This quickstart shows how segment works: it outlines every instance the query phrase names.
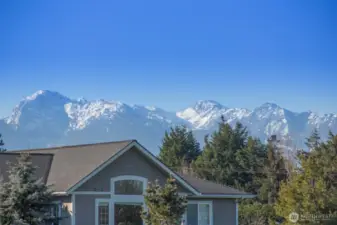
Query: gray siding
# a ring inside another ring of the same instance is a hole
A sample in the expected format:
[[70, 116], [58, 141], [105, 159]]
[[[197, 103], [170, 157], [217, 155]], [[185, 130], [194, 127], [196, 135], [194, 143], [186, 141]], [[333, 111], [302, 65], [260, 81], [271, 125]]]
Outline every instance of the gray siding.
[[[158, 180], [160, 184], [164, 184], [168, 176], [166, 173], [152, 162], [136, 149], [131, 149], [117, 159], [78, 188], [76, 191], [106, 192], [110, 192], [110, 178], [123, 175], [131, 175], [145, 177], [151, 182]], [[235, 199], [198, 199], [194, 197], [189, 199], [195, 201], [212, 201], [213, 211], [213, 225], [236, 225], [236, 210]], [[111, 195], [86, 195], [76, 194], [75, 205], [76, 225], [95, 225], [95, 199], [100, 199], [104, 198], [109, 199]], [[195, 218], [189, 218], [188, 225], [197, 225]], [[186, 188], [179, 186], [179, 191], [191, 194]], [[71, 223], [67, 223], [61, 225], [71, 225]]]
[[215, 199], [217, 200], [213, 200], [213, 207], [214, 225], [236, 225], [236, 206], [235, 199]]
[[[213, 225], [236, 225], [236, 200], [234, 199], [200, 199], [192, 198], [188, 200], [195, 201], [212, 201], [213, 211]], [[194, 219], [192, 224], [191, 219], [187, 218], [187, 224], [190, 225], [198, 225], [196, 224]]]
[[108, 199], [111, 197], [108, 195], [76, 195], [75, 198], [75, 208], [76, 224], [79, 225], [95, 225], [95, 199]]
[[[153, 182], [157, 179], [162, 186], [168, 177], [168, 175], [136, 149], [137, 148], [133, 148], [128, 151], [121, 156], [81, 186], [75, 191], [93, 191], [110, 192], [110, 178], [123, 175], [130, 175], [139, 176], [147, 178], [149, 182]], [[184, 187], [180, 186], [179, 185], [179, 191], [187, 193], [192, 193]]]

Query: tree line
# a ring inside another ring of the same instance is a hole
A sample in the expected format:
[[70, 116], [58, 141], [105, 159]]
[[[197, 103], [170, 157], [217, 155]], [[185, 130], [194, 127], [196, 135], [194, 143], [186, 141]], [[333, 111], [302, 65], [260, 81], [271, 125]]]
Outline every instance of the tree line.
[[[232, 127], [223, 119], [219, 124], [218, 129], [211, 134], [205, 137], [205, 144], [202, 149], [191, 131], [183, 126], [173, 127], [165, 133], [160, 150], [159, 159], [178, 173], [187, 173], [193, 176], [236, 188], [256, 195], [255, 199], [241, 199], [239, 207], [239, 220], [241, 225], [306, 224], [337, 224], [337, 136], [330, 133], [328, 141], [321, 141], [316, 129], [308, 139], [306, 143], [310, 151], [298, 150], [296, 161], [290, 161], [284, 157], [283, 151], [274, 136], [265, 143], [249, 135], [247, 128], [239, 123]], [[0, 223], [6, 225], [16, 224], [21, 225], [37, 225], [44, 221], [57, 223], [60, 218], [54, 217], [49, 213], [49, 205], [52, 199], [52, 189], [34, 178], [35, 167], [31, 163], [29, 155], [22, 154], [18, 161], [9, 168], [9, 181], [0, 180]], [[142, 216], [146, 224], [158, 225], [165, 221], [167, 225], [178, 224], [182, 214], [186, 208], [186, 199], [177, 193], [177, 188], [173, 179], [169, 178], [165, 186], [161, 187], [156, 183], [149, 185], [145, 195], [145, 201], [148, 208], [143, 212]], [[4, 144], [0, 135], [0, 150], [4, 151]]]
[[249, 135], [246, 127], [239, 123], [232, 127], [222, 118], [217, 130], [210, 135], [205, 137], [205, 145], [202, 149], [191, 131], [183, 126], [172, 127], [164, 136], [160, 149], [159, 158], [167, 165], [176, 171], [232, 187], [256, 195], [256, 198], [240, 200], [239, 211], [240, 225], [305, 224], [337, 224], [337, 136], [330, 133], [329, 139], [322, 143], [316, 129], [305, 143], [311, 151], [298, 150], [296, 160], [289, 160], [284, 155], [284, 150], [273, 135], [265, 144], [260, 140]]

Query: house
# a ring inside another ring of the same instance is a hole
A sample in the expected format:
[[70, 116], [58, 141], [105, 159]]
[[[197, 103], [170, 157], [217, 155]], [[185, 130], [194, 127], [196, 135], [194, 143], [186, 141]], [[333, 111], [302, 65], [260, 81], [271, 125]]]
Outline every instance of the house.
[[60, 225], [126, 225], [127, 220], [134, 225], [142, 225], [139, 212], [144, 204], [143, 194], [148, 183], [158, 180], [160, 184], [164, 184], [169, 176], [173, 176], [176, 180], [180, 194], [187, 196], [188, 206], [183, 218], [184, 224], [191, 225], [238, 225], [238, 207], [236, 200], [242, 198], [251, 198], [255, 196], [222, 185], [188, 176], [175, 173], [135, 140], [104, 143], [31, 150], [14, 151], [0, 154], [0, 171], [8, 171], [6, 161], [15, 161], [20, 152], [30, 153], [33, 164], [37, 166], [36, 174], [46, 183], [53, 186], [55, 198], [55, 213], [64, 218], [60, 221]]

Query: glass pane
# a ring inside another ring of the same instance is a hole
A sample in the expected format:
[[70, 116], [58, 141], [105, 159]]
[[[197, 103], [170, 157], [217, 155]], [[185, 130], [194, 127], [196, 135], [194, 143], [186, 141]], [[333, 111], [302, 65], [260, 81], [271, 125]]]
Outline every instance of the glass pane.
[[119, 204], [115, 204], [115, 225], [143, 225], [141, 217], [142, 207], [142, 205], [135, 205]]
[[199, 225], [210, 225], [210, 221], [209, 208], [209, 204], [200, 204], [199, 207], [199, 217], [200, 215], [199, 219], [200, 219]]
[[198, 225], [198, 205], [196, 204], [188, 204], [187, 209], [187, 225]]
[[98, 212], [99, 216], [98, 214], [98, 221], [99, 219], [98, 224], [101, 225], [109, 225], [109, 204], [107, 203], [100, 203], [99, 205]]
[[116, 181], [115, 184], [115, 194], [118, 195], [142, 195], [143, 193], [143, 183], [142, 181], [134, 180], [123, 180], [119, 181]]

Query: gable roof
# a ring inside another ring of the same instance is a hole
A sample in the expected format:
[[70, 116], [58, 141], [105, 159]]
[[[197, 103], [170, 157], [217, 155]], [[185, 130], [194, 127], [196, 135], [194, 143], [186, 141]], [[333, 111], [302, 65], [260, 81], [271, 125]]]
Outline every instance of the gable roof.
[[[30, 154], [30, 157], [33, 165], [36, 167], [35, 174], [36, 179], [42, 179], [42, 182], [46, 183], [48, 179], [49, 175], [49, 172], [52, 164], [53, 158], [53, 154], [41, 154], [37, 153], [39, 154]], [[0, 155], [0, 174], [6, 183], [7, 180], [8, 182], [8, 172], [10, 168], [9, 162], [10, 163], [15, 163], [20, 155], [19, 153], [15, 153], [1, 152]]]
[[[253, 195], [225, 186], [208, 181], [195, 178], [191, 176], [175, 173], [165, 165], [155, 156], [135, 140], [128, 140], [124, 141], [100, 143], [96, 144], [91, 144], [41, 149], [36, 149], [13, 151], [0, 154], [0, 165], [3, 160], [12, 161], [22, 152], [26, 152], [34, 155], [33, 164], [41, 165], [38, 173], [42, 174], [48, 185], [53, 185], [55, 193], [70, 193], [75, 190], [85, 182], [115, 160], [125, 152], [135, 146], [142, 153], [151, 160], [158, 166], [166, 172], [174, 177], [177, 181], [188, 189], [197, 196], [202, 197], [231, 197], [235, 198], [248, 197], [254, 197]], [[47, 158], [40, 158], [45, 154], [51, 159], [48, 167], [46, 163]], [[0, 166], [0, 174], [2, 171]]]
[[72, 192], [76, 190], [77, 188], [83, 184], [93, 176], [102, 170], [108, 165], [110, 164], [120, 156], [133, 147], [137, 149], [154, 163], [162, 169], [167, 173], [169, 174], [185, 187], [189, 190], [196, 195], [197, 195], [201, 194], [193, 187], [187, 182], [165, 165], [156, 157], [154, 155], [141, 145], [135, 140], [134, 140], [122, 149], [114, 154], [98, 167], [94, 170], [87, 176], [82, 179], [72, 187], [68, 190], [68, 192]]
[[80, 180], [87, 176], [94, 170], [102, 164], [108, 159], [119, 151], [124, 148], [132, 142], [132, 140], [128, 140], [126, 141], [92, 144], [52, 148], [27, 150], [14, 151], [17, 153], [24, 152], [36, 154], [36, 153], [43, 154], [52, 154], [54, 155], [47, 182], [48, 185], [53, 185], [54, 191], [57, 192], [64, 192], [73, 186]]

